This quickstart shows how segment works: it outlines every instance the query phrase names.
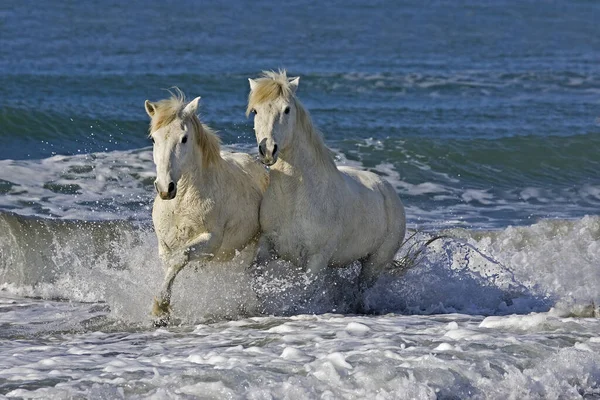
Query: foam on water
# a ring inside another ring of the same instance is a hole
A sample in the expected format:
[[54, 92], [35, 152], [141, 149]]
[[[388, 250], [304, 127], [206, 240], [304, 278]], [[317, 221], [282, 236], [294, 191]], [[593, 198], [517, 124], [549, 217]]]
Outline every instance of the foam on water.
[[71, 156], [55, 156], [40, 160], [26, 160], [20, 161], [0, 160], [0, 179], [3, 195], [0, 201], [3, 209], [14, 210], [23, 215], [41, 215], [69, 219], [80, 219], [91, 220], [122, 218], [139, 218], [141, 213], [145, 219], [149, 213], [153, 193], [151, 189], [155, 174], [152, 159], [152, 152], [146, 149], [133, 151], [86, 154]]
[[[133, 331], [54, 332], [47, 340], [7, 341], [0, 349], [0, 392], [8, 397], [163, 398], [198, 396], [205, 398], [333, 398], [430, 399], [449, 397], [472, 398], [594, 398], [600, 394], [600, 324], [597, 319], [561, 319], [538, 314], [520, 317], [496, 317], [495, 324], [488, 318], [456, 314], [434, 317], [389, 315], [377, 317], [325, 314], [284, 317], [259, 317], [179, 328]], [[42, 302], [38, 312], [56, 320], [84, 313], [76, 308], [61, 316], [56, 311], [67, 308], [64, 303]], [[0, 321], [4, 324], [15, 323], [35, 301], [20, 307], [5, 303], [0, 306], [19, 309], [13, 313], [0, 313]]]
[[[362, 295], [358, 290], [358, 262], [344, 269], [330, 270], [315, 288], [303, 271], [279, 261], [258, 272], [245, 270], [245, 252], [229, 263], [186, 268], [176, 280], [173, 292], [174, 325], [166, 329], [152, 329], [149, 314], [151, 302], [159, 287], [164, 273], [157, 256], [157, 243], [149, 222], [152, 173], [150, 150], [62, 157], [34, 161], [2, 161], [2, 206], [28, 216], [0, 213], [0, 362], [0, 397], [165, 398], [195, 396], [210, 398], [400, 398], [515, 398], [600, 397], [600, 326], [598, 321], [600, 298], [600, 216], [591, 216], [570, 220], [543, 220], [528, 226], [507, 227], [492, 231], [454, 228], [439, 232], [442, 236], [420, 252], [413, 266], [404, 272], [384, 272], [374, 287]], [[503, 206], [484, 190], [458, 188], [454, 178], [438, 176], [443, 183], [409, 184], [392, 164], [380, 162], [369, 168], [390, 180], [403, 195], [464, 196], [464, 218], [479, 214], [479, 206]], [[411, 225], [424, 225], [419, 218], [442, 225], [461, 226], [461, 220], [422, 210], [407, 202]], [[416, 233], [395, 258], [415, 255], [434, 232]], [[363, 164], [336, 153], [337, 163], [364, 168]], [[543, 198], [542, 189], [524, 188], [522, 197]], [[355, 316], [356, 311], [365, 309], [374, 315]], [[592, 186], [585, 195], [598, 196]], [[415, 162], [425, 172], [428, 164]], [[39, 218], [50, 215], [59, 219]]]
[[[522, 225], [526, 221], [534, 222], [541, 218], [578, 218], [588, 213], [594, 214], [600, 204], [600, 187], [592, 182], [572, 187], [538, 187], [525, 184], [515, 187], [513, 183], [505, 189], [464, 180], [460, 175], [451, 175], [432, 165], [419, 154], [414, 154], [402, 148], [402, 143], [393, 143], [393, 147], [407, 159], [401, 163], [380, 161], [395, 157], [384, 156], [380, 158], [378, 152], [383, 151], [383, 142], [368, 138], [351, 149], [336, 149], [334, 153], [338, 165], [349, 165], [357, 168], [370, 170], [385, 177], [395, 187], [407, 208], [408, 223], [412, 226], [430, 230], [460, 226], [489, 229], [503, 227], [510, 223]], [[39, 160], [0, 160], [0, 208], [24, 215], [50, 217], [64, 219], [99, 220], [123, 219], [148, 221], [154, 195], [153, 182], [155, 176], [151, 148], [137, 150], [105, 152], [67, 156], [56, 156]], [[254, 145], [224, 146], [225, 151], [254, 151]], [[407, 170], [420, 172], [419, 180], [407, 175]], [[378, 159], [377, 163], [370, 160], [371, 155]], [[500, 173], [492, 171], [490, 177]], [[489, 179], [486, 175], [477, 179]]]
[[[307, 298], [307, 288], [314, 287], [303, 271], [282, 262], [273, 263], [259, 272], [246, 270], [247, 250], [227, 264], [210, 263], [196, 271], [193, 267], [185, 269], [176, 280], [173, 301], [176, 316], [185, 324], [207, 319], [233, 318], [243, 315], [257, 315], [261, 312], [278, 315], [331, 312], [354, 313], [362, 300], [369, 311], [378, 314], [393, 312], [424, 314], [456, 312], [481, 315], [500, 315], [554, 310], [557, 315], [594, 315], [598, 313], [600, 278], [597, 261], [600, 257], [600, 217], [590, 216], [576, 221], [543, 221], [528, 227], [510, 227], [500, 231], [473, 231], [458, 229], [448, 231], [421, 252], [414, 266], [403, 273], [391, 271], [382, 275], [376, 285], [362, 296], [358, 292], [357, 280], [360, 266], [357, 262], [347, 268], [330, 270], [321, 280], [316, 291]], [[149, 305], [161, 282], [163, 271], [157, 256], [156, 238], [147, 225], [115, 221], [97, 222], [57, 221], [26, 218], [7, 214], [0, 219], [5, 234], [0, 239], [1, 262], [0, 283], [6, 293], [90, 302], [107, 302], [113, 319], [134, 322], [148, 322]], [[413, 236], [395, 257], [399, 259], [419, 251], [430, 235], [422, 233]]]

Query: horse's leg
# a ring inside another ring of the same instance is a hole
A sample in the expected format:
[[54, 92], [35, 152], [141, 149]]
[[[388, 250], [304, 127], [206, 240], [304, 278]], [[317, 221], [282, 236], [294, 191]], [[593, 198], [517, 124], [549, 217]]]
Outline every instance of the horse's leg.
[[311, 255], [307, 256], [306, 261], [306, 271], [315, 278], [321, 275], [323, 271], [327, 268], [329, 257], [327, 257], [322, 253], [318, 253]]
[[256, 246], [255, 255], [253, 261], [250, 265], [250, 270], [255, 271], [260, 270], [260, 267], [265, 265], [269, 262], [274, 259], [273, 251], [273, 247], [271, 243], [265, 235], [261, 235]]
[[[385, 238], [377, 250], [371, 254], [363, 261], [360, 276], [360, 287], [363, 292], [373, 286], [381, 274], [392, 262], [402, 243], [406, 229], [400, 229], [392, 224], [389, 225]], [[401, 218], [394, 213], [390, 216], [390, 221], [396, 221]], [[403, 210], [400, 216], [404, 217]]]
[[310, 280], [309, 286], [309, 290], [307, 292], [308, 297], [311, 298], [315, 297], [322, 288], [324, 282], [325, 274], [328, 264], [329, 258], [322, 253], [317, 254], [309, 255], [306, 262], [306, 271], [308, 276]]
[[166, 325], [169, 319], [170, 311], [170, 302], [173, 284], [176, 276], [187, 263], [187, 256], [185, 252], [181, 252], [184, 253], [178, 255], [177, 259], [173, 258], [168, 260], [166, 273], [158, 297], [155, 298], [152, 309], [152, 314], [155, 319], [155, 325], [160, 326]]
[[265, 271], [272, 267], [270, 263], [274, 261], [274, 250], [272, 244], [265, 235], [261, 234], [256, 243], [256, 247], [251, 261], [247, 267], [247, 272], [249, 276], [252, 290], [255, 294], [256, 306], [257, 311], [261, 313], [265, 313], [265, 305], [264, 280]]
[[[359, 282], [361, 291], [365, 292], [364, 291], [370, 288], [374, 285], [382, 271], [383, 271], [387, 263], [385, 259], [387, 257], [381, 257], [376, 253], [368, 257], [363, 261], [359, 277]], [[391, 258], [388, 260], [391, 261]]]
[[365, 313], [369, 312], [370, 308], [366, 301], [365, 294], [366, 291], [375, 285], [380, 276], [392, 262], [394, 257], [400, 246], [398, 237], [400, 235], [392, 233], [374, 253], [367, 257], [362, 262], [362, 266], [359, 278], [359, 288], [361, 295], [359, 306], [358, 313]]
[[209, 233], [203, 233], [199, 235], [187, 244], [187, 250], [190, 261], [206, 261], [212, 259], [217, 253], [222, 243], [223, 236], [222, 232], [213, 232]]
[[170, 301], [174, 280], [177, 275], [189, 261], [204, 261], [213, 257], [219, 248], [222, 242], [222, 235], [210, 233], [204, 233], [187, 243], [186, 249], [178, 252], [167, 260], [167, 269], [159, 297], [154, 299], [153, 309], [152, 313], [155, 318], [155, 325], [162, 326], [168, 322], [170, 311]]

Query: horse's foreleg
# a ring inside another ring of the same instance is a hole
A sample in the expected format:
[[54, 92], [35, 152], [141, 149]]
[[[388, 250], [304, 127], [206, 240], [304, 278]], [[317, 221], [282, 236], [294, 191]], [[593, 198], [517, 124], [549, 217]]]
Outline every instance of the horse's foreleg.
[[222, 234], [216, 233], [204, 233], [199, 235], [187, 244], [187, 253], [190, 261], [206, 261], [211, 259], [215, 256], [222, 244]]
[[256, 246], [255, 253], [253, 261], [250, 265], [250, 270], [253, 271], [260, 269], [260, 267], [265, 265], [269, 262], [274, 259], [272, 245], [265, 235], [261, 235]]
[[173, 284], [176, 276], [187, 263], [185, 252], [176, 258], [172, 258], [167, 264], [167, 269], [160, 292], [158, 297], [155, 298], [152, 309], [152, 313], [155, 319], [155, 324], [160, 326], [165, 325], [168, 321], [171, 308], [170, 307], [170, 302]]
[[319, 254], [314, 254], [307, 257], [306, 262], [306, 270], [313, 278], [317, 277], [323, 273], [327, 267], [329, 259], [321, 253], [317, 253]]
[[326, 279], [326, 270], [328, 265], [329, 257], [328, 257], [322, 253], [310, 255], [306, 254], [301, 257], [299, 261], [300, 265], [304, 266], [306, 273], [306, 279], [303, 293], [297, 298], [297, 303], [301, 308], [296, 310], [304, 313], [307, 312], [312, 312], [313, 308], [312, 307], [318, 306], [322, 298], [325, 291]]

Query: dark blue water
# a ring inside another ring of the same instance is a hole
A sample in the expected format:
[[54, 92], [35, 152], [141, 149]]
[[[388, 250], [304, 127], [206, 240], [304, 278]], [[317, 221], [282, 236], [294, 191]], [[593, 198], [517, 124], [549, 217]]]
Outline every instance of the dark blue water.
[[[25, 0], [0, 3], [0, 160], [44, 160], [51, 156], [136, 151], [147, 146], [147, 117], [142, 106], [145, 99], [157, 100], [167, 96], [165, 89], [177, 85], [191, 97], [202, 95], [202, 120], [219, 130], [226, 145], [253, 145], [252, 122], [244, 117], [248, 79], [264, 69], [287, 68], [290, 75], [301, 75], [299, 95], [324, 133], [329, 145], [350, 161], [388, 176], [406, 203], [411, 224], [499, 227], [511, 224], [526, 224], [541, 218], [577, 218], [585, 214], [598, 214], [600, 195], [600, 3], [592, 1], [398, 2], [394, 1], [286, 2], [120, 2], [104, 1], [99, 3], [54, 1], [42, 3]], [[17, 213], [19, 202], [35, 202], [44, 197], [19, 187], [19, 176], [0, 176], [0, 191]], [[82, 180], [93, 178], [70, 174], [83, 189], [73, 195], [87, 197]], [[58, 167], [50, 180], [64, 177]], [[147, 178], [139, 189], [151, 192]], [[121, 218], [118, 208], [112, 208], [113, 218]]]

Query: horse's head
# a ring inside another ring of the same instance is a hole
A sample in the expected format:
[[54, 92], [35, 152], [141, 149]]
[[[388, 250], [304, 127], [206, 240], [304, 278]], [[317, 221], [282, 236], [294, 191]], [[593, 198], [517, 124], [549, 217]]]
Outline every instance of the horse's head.
[[285, 71], [276, 72], [266, 71], [259, 79], [249, 79], [250, 91], [247, 110], [246, 114], [254, 113], [254, 128], [258, 145], [259, 156], [262, 163], [269, 166], [276, 163], [280, 152], [284, 151], [291, 142], [296, 122], [296, 102], [295, 93], [299, 83], [299, 77], [293, 78], [288, 78]]
[[157, 176], [154, 185], [161, 199], [168, 200], [176, 198], [178, 182], [187, 166], [192, 165], [195, 156], [193, 148], [197, 135], [194, 122], [200, 96], [185, 105], [183, 101], [183, 96], [179, 91], [179, 96], [153, 103], [147, 100], [145, 102], [145, 109], [151, 119], [150, 137], [153, 143], [153, 157], [156, 168]]

